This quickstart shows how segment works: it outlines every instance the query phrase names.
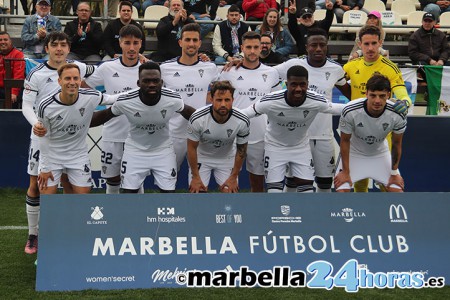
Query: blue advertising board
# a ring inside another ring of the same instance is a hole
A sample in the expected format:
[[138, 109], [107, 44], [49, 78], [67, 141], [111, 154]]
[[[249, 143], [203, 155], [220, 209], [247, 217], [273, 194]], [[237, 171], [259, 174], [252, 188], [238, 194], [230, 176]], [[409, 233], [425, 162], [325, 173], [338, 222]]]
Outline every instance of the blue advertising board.
[[263, 286], [328, 287], [343, 286], [349, 291], [366, 287], [406, 287], [443, 286], [450, 273], [448, 258], [450, 251], [450, 196], [445, 193], [416, 193], [394, 194], [380, 193], [358, 194], [294, 194], [156, 194], [128, 195], [55, 195], [42, 197], [36, 289], [42, 291], [97, 289], [119, 289], [197, 286]]

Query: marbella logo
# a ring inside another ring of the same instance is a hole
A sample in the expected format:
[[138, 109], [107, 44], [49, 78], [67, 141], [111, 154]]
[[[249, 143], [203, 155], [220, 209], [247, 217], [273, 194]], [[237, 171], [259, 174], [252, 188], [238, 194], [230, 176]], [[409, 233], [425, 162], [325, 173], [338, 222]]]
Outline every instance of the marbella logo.
[[350, 223], [351, 222], [356, 218], [365, 218], [366, 216], [367, 215], [363, 212], [359, 212], [355, 211], [351, 208], [344, 208], [339, 212], [331, 212], [331, 216], [332, 218], [334, 217], [343, 218], [345, 221], [346, 222]]
[[390, 222], [397, 223], [407, 223], [408, 221], [408, 219], [406, 211], [403, 205], [400, 204], [398, 205], [391, 204], [389, 210], [389, 212]]
[[91, 215], [90, 213], [91, 220], [88, 220], [87, 223], [89, 225], [106, 225], [108, 221], [104, 220], [103, 207], [95, 206], [96, 207], [91, 207]]

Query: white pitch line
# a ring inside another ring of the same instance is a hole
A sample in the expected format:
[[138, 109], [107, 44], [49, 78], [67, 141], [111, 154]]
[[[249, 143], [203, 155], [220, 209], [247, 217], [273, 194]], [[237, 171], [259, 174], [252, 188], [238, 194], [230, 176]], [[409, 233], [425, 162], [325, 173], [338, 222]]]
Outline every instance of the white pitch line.
[[26, 226], [0, 226], [0, 230], [24, 230], [29, 228]]

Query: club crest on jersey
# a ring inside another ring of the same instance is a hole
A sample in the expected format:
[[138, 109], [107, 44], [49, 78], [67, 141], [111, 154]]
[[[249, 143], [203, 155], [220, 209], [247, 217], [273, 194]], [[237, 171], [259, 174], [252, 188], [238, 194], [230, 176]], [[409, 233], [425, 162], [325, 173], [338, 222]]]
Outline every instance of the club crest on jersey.
[[167, 110], [164, 109], [160, 111], [163, 118], [165, 118]]
[[229, 138], [233, 132], [233, 130], [231, 129], [227, 129], [227, 134]]
[[387, 123], [383, 123], [382, 126], [384, 131], [386, 131], [387, 127], [388, 129], [389, 124]]
[[204, 71], [203, 69], [199, 69], [198, 71], [201, 78], [203, 77]]
[[107, 170], [107, 166], [102, 166], [102, 170], [103, 174], [105, 174]]
[[266, 74], [262, 74], [262, 79], [263, 77], [264, 82], [266, 82], [268, 75]]
[[309, 113], [309, 112], [310, 111], [306, 110], [304, 111], [303, 112], [304, 118], [306, 118]]
[[329, 73], [331, 72], [325, 72], [326, 81], [327, 80], [328, 80], [331, 74]]
[[33, 170], [35, 166], [35, 163], [34, 162], [30, 162], [30, 169]]
[[82, 117], [84, 116], [85, 108], [83, 107], [84, 108], [80, 108], [79, 111]]

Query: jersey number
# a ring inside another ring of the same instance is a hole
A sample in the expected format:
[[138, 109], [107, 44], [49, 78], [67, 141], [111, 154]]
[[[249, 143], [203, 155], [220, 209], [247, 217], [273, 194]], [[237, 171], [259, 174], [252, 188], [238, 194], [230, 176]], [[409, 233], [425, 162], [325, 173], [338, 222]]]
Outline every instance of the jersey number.
[[122, 161], [121, 173], [124, 174], [126, 173], [126, 166], [127, 162], [126, 161]]
[[33, 148], [30, 148], [29, 159], [30, 160], [32, 160], [33, 157], [35, 160], [35, 161], [39, 161], [39, 158], [40, 150], [37, 150], [33, 155]]
[[107, 153], [103, 151], [102, 150], [101, 158], [101, 162], [105, 164], [111, 164], [111, 162], [113, 155], [112, 153]]
[[265, 156], [264, 161], [264, 168], [268, 168], [269, 166], [269, 157], [267, 156]]

